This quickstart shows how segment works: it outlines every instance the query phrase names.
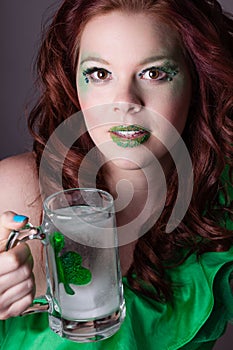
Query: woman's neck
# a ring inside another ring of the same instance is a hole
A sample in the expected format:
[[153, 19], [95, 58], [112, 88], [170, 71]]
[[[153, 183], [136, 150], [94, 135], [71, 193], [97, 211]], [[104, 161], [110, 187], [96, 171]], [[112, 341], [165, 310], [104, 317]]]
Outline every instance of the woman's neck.
[[138, 239], [152, 227], [159, 216], [165, 200], [166, 194], [166, 182], [164, 178], [164, 174], [161, 170], [151, 166], [143, 170], [139, 169], [129, 170], [121, 169], [112, 163], [108, 163], [108, 166], [105, 172], [105, 177], [109, 190], [115, 199], [114, 203], [115, 207], [118, 235], [119, 249], [122, 273], [123, 276], [127, 275], [127, 272], [133, 261], [133, 257], [134, 249]]
[[159, 165], [148, 165], [148, 167], [143, 169], [134, 169], [126, 170], [118, 167], [113, 163], [109, 162], [106, 171], [106, 179], [108, 187], [115, 200], [115, 207], [118, 230], [120, 236], [120, 240], [123, 236], [121, 244], [126, 244], [138, 238], [148, 230], [153, 225], [160, 214], [165, 202], [166, 194], [166, 182], [164, 173]]

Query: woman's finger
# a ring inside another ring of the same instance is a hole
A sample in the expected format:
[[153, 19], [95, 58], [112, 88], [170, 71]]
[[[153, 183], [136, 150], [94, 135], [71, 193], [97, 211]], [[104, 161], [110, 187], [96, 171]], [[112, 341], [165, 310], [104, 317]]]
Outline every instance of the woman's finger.
[[19, 215], [14, 212], [10, 211], [8, 211], [3, 213], [0, 217], [0, 252], [1, 252], [5, 251], [6, 245], [7, 240], [11, 231], [14, 230], [18, 230], [24, 226], [28, 221], [28, 217], [27, 217], [23, 215]]
[[22, 265], [26, 264], [26, 261], [30, 261], [27, 259], [32, 259], [31, 252], [29, 247], [26, 243], [22, 243], [17, 246], [6, 252], [5, 251], [1, 253], [0, 254], [0, 276], [2, 276], [11, 272], [15, 271], [21, 267]]
[[14, 285], [10, 288], [0, 295], [0, 314], [3, 313], [17, 302], [24, 298], [26, 296], [30, 295], [31, 299], [30, 303], [31, 303], [35, 294], [35, 292], [34, 275], [30, 275], [30, 277], [22, 281], [18, 284]]
[[19, 315], [25, 311], [32, 303], [33, 299], [32, 293], [30, 293], [21, 298], [14, 303], [9, 306], [9, 307], [2, 310], [0, 310], [0, 320], [5, 320], [11, 317], [14, 317]]
[[[25, 243], [21, 245], [14, 248], [9, 252], [0, 254], [0, 295], [13, 286], [27, 279], [32, 275], [33, 263], [33, 259], [28, 246]], [[8, 260], [8, 265], [4, 262]]]

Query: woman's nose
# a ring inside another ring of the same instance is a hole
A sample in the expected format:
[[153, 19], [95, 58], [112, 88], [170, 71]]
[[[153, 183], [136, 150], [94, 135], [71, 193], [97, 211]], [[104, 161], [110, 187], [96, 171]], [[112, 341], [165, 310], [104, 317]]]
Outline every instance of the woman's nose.
[[134, 103], [121, 101], [119, 102], [115, 102], [113, 106], [113, 107], [114, 112], [122, 112], [124, 115], [129, 114], [135, 114], [141, 111], [143, 105]]
[[133, 114], [138, 113], [142, 109], [143, 103], [143, 102], [140, 96], [140, 92], [136, 89], [136, 87], [131, 84], [127, 84], [125, 81], [125, 83], [118, 87], [113, 102], [113, 108], [114, 112], [120, 112], [124, 114], [124, 115], [129, 114]]

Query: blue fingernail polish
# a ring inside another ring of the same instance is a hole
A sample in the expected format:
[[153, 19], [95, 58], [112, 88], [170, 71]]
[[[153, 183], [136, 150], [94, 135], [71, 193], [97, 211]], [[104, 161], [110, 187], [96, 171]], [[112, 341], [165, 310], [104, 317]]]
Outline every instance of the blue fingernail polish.
[[16, 215], [13, 217], [13, 221], [19, 223], [21, 223], [25, 220], [29, 218], [26, 216], [20, 215]]

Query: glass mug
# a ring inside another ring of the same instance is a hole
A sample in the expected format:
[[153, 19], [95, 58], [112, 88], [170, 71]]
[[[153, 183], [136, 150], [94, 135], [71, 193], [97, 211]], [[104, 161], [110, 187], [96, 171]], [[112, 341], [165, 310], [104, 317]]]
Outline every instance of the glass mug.
[[109, 337], [118, 331], [125, 317], [125, 304], [123, 294], [123, 289], [118, 252], [117, 236], [113, 200], [110, 194], [102, 190], [86, 188], [86, 189], [77, 188], [58, 192], [48, 197], [43, 204], [43, 221], [41, 227], [37, 228], [28, 223], [24, 229], [17, 231], [12, 231], [8, 239], [6, 250], [20, 242], [32, 239], [40, 239], [44, 245], [46, 254], [46, 268], [47, 290], [46, 295], [34, 300], [33, 305], [23, 314], [41, 311], [48, 311], [50, 328], [62, 337], [79, 342], [92, 342], [104, 339]]

